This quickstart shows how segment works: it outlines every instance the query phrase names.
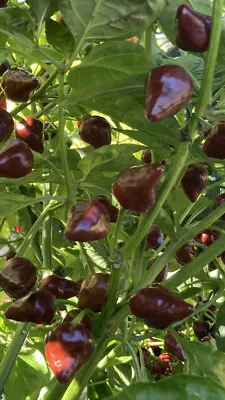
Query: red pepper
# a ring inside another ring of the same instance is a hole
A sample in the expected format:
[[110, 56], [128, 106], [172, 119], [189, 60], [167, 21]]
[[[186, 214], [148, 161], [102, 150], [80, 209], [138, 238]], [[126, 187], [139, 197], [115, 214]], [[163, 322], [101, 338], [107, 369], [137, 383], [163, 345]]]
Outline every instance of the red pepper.
[[86, 201], [87, 202], [78, 203], [72, 207], [69, 213], [68, 218], [67, 226], [64, 233], [66, 238], [72, 241], [77, 241], [86, 242], [98, 240], [103, 239], [109, 233], [110, 227], [110, 218], [108, 213], [104, 206], [100, 202], [96, 200]]
[[3, 289], [8, 296], [15, 298], [19, 298], [24, 296], [32, 289], [36, 282], [37, 278], [37, 270], [35, 266], [28, 259], [21, 257], [12, 257], [0, 271], [0, 284]]
[[45, 340], [45, 356], [48, 363], [57, 380], [63, 383], [67, 383], [75, 374], [88, 360], [91, 356], [95, 348], [94, 342], [88, 329], [82, 324], [78, 324], [76, 325], [69, 322], [57, 325], [50, 331]]
[[105, 303], [107, 299], [107, 295], [110, 276], [109, 274], [100, 273], [96, 273], [86, 278], [83, 282], [80, 290], [79, 297], [79, 304], [80, 308], [84, 309], [88, 308], [95, 312], [101, 311], [102, 307]]
[[4, 177], [13, 178], [20, 178], [25, 176], [29, 174], [32, 170], [34, 161], [33, 159], [33, 155], [28, 145], [19, 139], [15, 139], [10, 142], [6, 145], [0, 150], [0, 176]]
[[63, 299], [67, 299], [78, 295], [80, 290], [81, 284], [65, 278], [53, 274], [44, 278], [40, 283], [40, 288], [44, 288], [52, 293], [56, 298]]
[[16, 137], [24, 141], [28, 144], [31, 149], [39, 153], [43, 153], [44, 149], [43, 144], [43, 126], [42, 122], [36, 119], [29, 116], [22, 121], [24, 122], [19, 122], [15, 124], [15, 128]]
[[139, 318], [143, 318], [148, 326], [158, 329], [162, 329], [166, 328], [173, 323], [181, 320], [189, 316], [194, 310], [193, 306], [176, 297], [174, 293], [163, 287], [159, 283], [154, 285], [140, 290], [131, 298], [130, 302], [130, 306], [132, 314]]
[[162, 65], [155, 68], [150, 71], [145, 89], [145, 114], [150, 121], [159, 121], [167, 117], [175, 114], [185, 107], [192, 95], [193, 91], [193, 84], [191, 79], [185, 69], [177, 65]]
[[55, 313], [54, 302], [53, 304], [54, 296], [50, 292], [45, 289], [41, 288], [13, 302], [11, 306], [6, 310], [5, 314], [6, 318], [21, 322], [32, 322], [37, 324], [41, 324], [43, 323], [47, 324], [51, 324], [54, 318]]
[[113, 193], [116, 198], [120, 204], [123, 208], [138, 212], [140, 213], [148, 211], [154, 206], [156, 198], [156, 187], [159, 182], [164, 170], [163, 164], [146, 164], [145, 166], [139, 167], [128, 168], [122, 171], [117, 177], [113, 185]]

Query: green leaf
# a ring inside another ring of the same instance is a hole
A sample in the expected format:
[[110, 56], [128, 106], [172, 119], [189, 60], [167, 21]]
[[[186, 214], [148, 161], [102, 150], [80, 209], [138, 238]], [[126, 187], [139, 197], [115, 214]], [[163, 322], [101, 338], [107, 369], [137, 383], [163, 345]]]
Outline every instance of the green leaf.
[[29, 47], [33, 46], [32, 38], [35, 27], [35, 25], [31, 15], [31, 12], [27, 9], [16, 8], [10, 7], [0, 8], [0, 32], [9, 37], [13, 37], [21, 46], [25, 47]]
[[182, 346], [189, 363], [188, 365], [190, 370], [191, 374], [201, 376], [209, 377], [213, 378], [225, 389], [224, 373], [225, 375], [225, 354], [221, 352], [215, 351], [210, 343], [200, 343], [187, 341], [182, 338], [181, 337], [180, 342]]
[[54, 0], [26, 0], [27, 3], [30, 7], [32, 11], [35, 15], [39, 26], [41, 26], [41, 25], [45, 19], [50, 17], [58, 8], [57, 6], [57, 2]]
[[77, 48], [80, 49], [84, 41], [90, 41], [112, 39], [124, 39], [135, 35], [145, 30], [149, 25], [155, 21], [164, 9], [166, 2], [165, 0], [86, 0], [85, 2], [82, 0], [58, 0], [59, 8], [67, 25], [72, 33], [77, 43]]
[[68, 83], [75, 91], [75, 93], [79, 93], [79, 91], [90, 90], [101, 86], [101, 91], [103, 91], [104, 85], [111, 84], [130, 75], [147, 72], [147, 73], [150, 67], [150, 63], [145, 49], [140, 45], [124, 41], [115, 41], [113, 42], [107, 42], [93, 48], [93, 49], [85, 58], [81, 65], [72, 69], [68, 76]]
[[[95, 168], [101, 166], [105, 169], [105, 165], [111, 161], [113, 161], [112, 166], [107, 170], [116, 171], [134, 165], [136, 159], [133, 157], [133, 153], [137, 152], [141, 150], [142, 146], [135, 145], [129, 144], [122, 144], [118, 145], [112, 145], [104, 146], [100, 148], [95, 150], [86, 156], [78, 162], [78, 167], [83, 173], [85, 177]], [[132, 161], [130, 164], [130, 159]]]
[[46, 29], [45, 31], [47, 40], [50, 45], [60, 52], [64, 54], [71, 54], [73, 50], [75, 45], [73, 36], [65, 25], [60, 24], [55, 21], [51, 19], [48, 19], [45, 25]]
[[182, 375], [176, 375], [162, 380], [154, 384], [152, 383], [136, 383], [123, 390], [123, 392], [107, 399], [114, 400], [162, 400], [224, 400], [225, 392], [218, 384], [218, 383], [209, 378], [204, 378]]

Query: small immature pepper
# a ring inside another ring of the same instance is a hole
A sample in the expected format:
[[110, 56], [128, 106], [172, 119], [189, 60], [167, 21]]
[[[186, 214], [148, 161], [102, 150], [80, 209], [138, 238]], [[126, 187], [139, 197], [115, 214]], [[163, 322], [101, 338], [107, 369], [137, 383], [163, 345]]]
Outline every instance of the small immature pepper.
[[208, 173], [206, 169], [206, 168], [199, 164], [192, 164], [194, 165], [190, 165], [188, 169], [184, 175], [181, 182], [183, 189], [190, 201], [194, 203], [197, 199], [201, 193], [204, 188], [206, 187], [208, 178]]
[[98, 195], [96, 198], [106, 209], [110, 217], [110, 222], [115, 223], [113, 222], [117, 222], [118, 218], [119, 211], [117, 207], [113, 206], [111, 202], [110, 201], [107, 196], [103, 195]]
[[146, 249], [153, 249], [157, 250], [161, 245], [163, 243], [164, 237], [164, 236], [160, 228], [155, 225], [152, 225], [147, 234], [146, 241]]
[[90, 115], [85, 119], [84, 120], [79, 127], [79, 134], [81, 138], [84, 142], [88, 143], [97, 149], [103, 146], [111, 144], [111, 128], [107, 120], [100, 116]]
[[107, 299], [107, 297], [110, 275], [108, 274], [100, 273], [96, 273], [86, 278], [83, 282], [80, 291], [78, 299], [79, 299], [79, 304], [80, 308], [84, 309], [88, 308], [95, 312], [100, 312]]
[[53, 304], [54, 296], [50, 292], [45, 289], [41, 288], [13, 302], [11, 306], [6, 310], [5, 314], [6, 318], [21, 322], [32, 322], [38, 324], [44, 323], [49, 324], [53, 321], [55, 313], [54, 302]]
[[73, 324], [69, 322], [65, 322], [55, 326], [47, 335], [45, 339], [45, 356], [48, 363], [57, 380], [62, 383], [67, 383], [75, 374], [88, 360], [91, 356], [94, 350], [95, 345], [89, 330], [82, 324]]
[[7, 140], [10, 136], [12, 132], [14, 127], [14, 123], [12, 118], [10, 114], [4, 109], [0, 108], [0, 143], [2, 143]]
[[95, 200], [88, 201], [79, 203], [72, 207], [69, 213], [68, 218], [67, 226], [64, 233], [66, 238], [72, 241], [88, 242], [103, 239], [109, 233], [110, 227], [110, 218], [108, 213], [106, 209], [99, 201]]
[[165, 335], [164, 340], [164, 346], [166, 351], [171, 354], [178, 358], [181, 361], [185, 361], [185, 356], [184, 352], [182, 348], [179, 344], [169, 332]]
[[19, 68], [12, 68], [3, 73], [2, 79], [2, 87], [4, 90], [6, 97], [15, 102], [27, 102], [31, 93], [32, 92], [40, 87], [40, 81], [33, 75]]
[[28, 259], [21, 257], [12, 257], [0, 271], [0, 285], [8, 296], [15, 298], [19, 298], [24, 296], [32, 289], [36, 282], [37, 278], [37, 270], [35, 266]]
[[41, 282], [39, 287], [44, 288], [52, 293], [56, 298], [63, 299], [67, 299], [78, 295], [80, 290], [81, 284], [54, 274], [45, 277]]
[[177, 65], [163, 65], [152, 69], [149, 73], [147, 83], [145, 89], [145, 114], [150, 121], [159, 121], [169, 116], [175, 115], [178, 112], [185, 106], [191, 97], [193, 92], [193, 84], [191, 79], [185, 69]]
[[130, 306], [132, 314], [139, 318], [143, 318], [148, 326], [152, 327], [156, 329], [165, 329], [174, 322], [179, 321], [189, 316], [194, 310], [193, 306], [176, 297], [173, 293], [159, 284], [156, 284], [146, 288], [140, 290], [131, 298], [130, 302]]
[[193, 324], [193, 329], [196, 336], [199, 340], [203, 342], [212, 340], [211, 339], [210, 330], [210, 326], [208, 322], [206, 321], [194, 321]]
[[215, 127], [211, 129], [206, 139], [202, 149], [205, 154], [209, 157], [211, 157], [221, 159], [225, 159], [225, 123], [223, 122], [218, 123]]
[[151, 150], [147, 149], [145, 150], [143, 150], [141, 157], [141, 159], [144, 163], [149, 164], [151, 164], [152, 157], [151, 154]]
[[43, 153], [44, 148], [43, 145], [43, 126], [42, 122], [36, 119], [29, 116], [22, 121], [24, 122], [19, 122], [15, 123], [15, 128], [16, 137], [24, 141], [28, 144], [31, 149], [39, 153]]
[[161, 164], [147, 164], [141, 167], [136, 167], [128, 168], [122, 171], [117, 177], [113, 185], [113, 193], [116, 198], [122, 207], [129, 210], [135, 211], [140, 213], [148, 211], [154, 206], [156, 198], [156, 192], [155, 194], [156, 187], [159, 182], [164, 170], [164, 166]]
[[29, 147], [26, 143], [19, 139], [14, 139], [3, 147], [0, 151], [0, 176], [10, 178], [20, 178], [25, 176], [29, 174], [33, 167], [34, 162], [33, 155]]
[[178, 7], [176, 18], [177, 34], [176, 42], [178, 47], [186, 51], [195, 52], [204, 52], [208, 50], [210, 38], [212, 19], [211, 17], [197, 12], [185, 4], [183, 4]]

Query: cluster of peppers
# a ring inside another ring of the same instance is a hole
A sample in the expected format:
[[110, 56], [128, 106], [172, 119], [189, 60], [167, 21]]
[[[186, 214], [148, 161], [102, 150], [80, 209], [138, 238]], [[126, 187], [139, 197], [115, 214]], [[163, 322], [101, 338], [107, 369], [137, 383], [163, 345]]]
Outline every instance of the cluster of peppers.
[[[79, 309], [71, 310], [60, 324], [55, 325], [46, 336], [45, 353], [48, 363], [59, 382], [68, 382], [91, 356], [95, 347], [95, 342], [91, 332], [92, 321], [85, 315], [80, 321], [79, 314], [81, 310], [91, 309], [93, 313], [99, 313], [107, 299], [110, 274], [97, 273], [88, 277], [82, 282], [75, 282], [53, 274], [43, 279], [35, 290], [34, 287], [37, 281], [37, 268], [25, 258], [15, 256], [7, 261], [6, 266], [0, 270], [0, 284], [5, 293], [14, 300], [5, 313], [7, 318], [17, 321], [27, 321], [39, 324], [50, 324], [54, 322], [57, 300], [78, 296]], [[0, 140], [3, 144], [14, 131], [16, 137], [0, 150], [0, 176], [11, 178], [23, 177], [30, 173], [33, 167], [33, 158], [31, 149], [41, 154], [44, 150], [43, 141], [49, 139], [49, 135], [43, 131], [51, 129], [49, 125], [45, 126], [38, 120], [29, 116], [16, 124], [4, 106], [0, 110]], [[177, 65], [164, 65], [152, 69], [149, 73], [145, 89], [145, 114], [150, 121], [159, 121], [178, 112], [186, 106], [193, 93], [193, 82], [185, 69]], [[148, 326], [157, 329], [165, 329], [172, 324], [191, 315], [194, 310], [193, 306], [177, 297], [174, 293], [163, 287], [161, 283], [167, 277], [168, 265], [166, 265], [152, 285], [144, 288], [135, 293], [130, 300], [130, 310], [133, 315], [144, 320]], [[113, 184], [113, 193], [121, 207], [136, 213], [143, 213], [152, 209], [156, 201], [156, 190], [164, 172], [164, 163], [152, 163], [151, 151], [147, 149], [142, 154], [143, 166], [127, 168], [118, 175]], [[110, 223], [115, 223], [118, 218], [118, 210], [106, 196], [100, 195], [93, 199], [75, 204], [69, 212], [65, 235], [68, 240], [84, 242], [100, 240], [106, 237], [110, 230]], [[211, 26], [211, 18], [196, 12], [186, 5], [181, 5], [178, 9], [176, 18], [177, 30], [177, 44], [181, 49], [193, 52], [203, 52], [208, 49]], [[13, 68], [6, 62], [0, 66], [2, 77], [2, 87], [5, 97], [15, 102], [27, 102], [32, 92], [40, 88], [40, 82], [37, 77], [19, 68]], [[111, 144], [111, 128], [106, 118], [90, 115], [78, 123], [78, 131], [81, 139], [96, 148]], [[188, 167], [181, 180], [181, 185], [191, 202], [195, 202], [207, 184], [208, 172], [203, 164], [193, 164]], [[150, 366], [156, 378], [164, 371], [164, 376], [173, 373], [169, 352], [183, 362], [185, 358], [182, 348], [168, 332], [164, 340], [166, 353], [159, 354], [157, 362]], [[209, 157], [225, 159], [225, 126], [222, 121], [210, 130], [201, 150]], [[164, 240], [163, 234], [157, 226], [153, 225], [149, 230], [146, 240], [146, 249], [158, 249]], [[193, 328], [196, 335], [200, 340], [208, 340], [210, 332], [210, 325], [208, 321], [194, 321]], [[180, 249], [176, 256], [178, 261], [184, 264], [196, 256], [195, 248], [187, 244]], [[205, 231], [195, 239], [208, 246], [218, 238], [217, 232]], [[216, 200], [220, 205], [225, 199], [225, 194], [221, 194]], [[8, 1], [2, 1], [0, 7], [6, 6]], [[152, 260], [146, 267], [151, 268]]]

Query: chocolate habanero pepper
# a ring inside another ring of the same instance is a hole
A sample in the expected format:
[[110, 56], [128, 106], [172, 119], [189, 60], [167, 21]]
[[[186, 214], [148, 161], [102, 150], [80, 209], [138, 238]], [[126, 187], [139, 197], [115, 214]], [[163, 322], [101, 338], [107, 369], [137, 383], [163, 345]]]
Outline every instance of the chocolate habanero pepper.
[[110, 222], [115, 223], [113, 222], [117, 222], [118, 218], [119, 211], [117, 207], [113, 206], [111, 202], [110, 201], [107, 196], [103, 195], [98, 195], [96, 198], [106, 209], [108, 213], [110, 218]]
[[44, 288], [52, 293], [56, 298], [63, 299], [67, 299], [78, 295], [80, 290], [81, 284], [65, 278], [59, 276], [55, 274], [53, 274], [44, 278], [40, 283], [40, 288]]
[[164, 329], [173, 323], [181, 320], [189, 316], [194, 310], [193, 306], [176, 297], [173, 293], [159, 284], [155, 284], [150, 287], [144, 288], [140, 290], [131, 298], [130, 302], [130, 306], [132, 314], [139, 318], [144, 319], [147, 325], [154, 328], [159, 329]]
[[87, 143], [91, 145], [96, 149], [101, 147], [107, 145], [111, 144], [111, 128], [107, 120], [100, 116], [90, 115], [85, 119], [84, 119], [79, 127], [79, 134], [82, 140]]
[[204, 52], [208, 50], [210, 38], [212, 19], [211, 17], [197, 12], [185, 4], [183, 4], [178, 7], [176, 18], [177, 33], [176, 42], [178, 47], [186, 51], [195, 52]]
[[12, 68], [3, 73], [2, 79], [2, 87], [5, 93], [6, 97], [12, 101], [17, 102], [28, 102], [29, 96], [32, 92], [40, 87], [40, 81], [33, 75], [19, 68]]
[[211, 129], [206, 139], [202, 149], [205, 154], [209, 157], [211, 157], [221, 159], [225, 159], [225, 123], [223, 122], [218, 123], [215, 127]]
[[106, 209], [99, 201], [95, 200], [91, 200], [84, 202], [78, 203], [72, 207], [70, 211], [68, 216], [68, 220], [66, 228], [64, 232], [66, 238], [72, 241], [77, 241], [86, 242], [98, 240], [103, 239], [109, 233], [110, 227], [110, 218], [108, 213]]
[[177, 65], [163, 65], [152, 69], [149, 73], [145, 89], [145, 114], [150, 121], [159, 121], [169, 116], [175, 115], [179, 111], [185, 107], [192, 95], [193, 91], [193, 84], [191, 79], [185, 69]]
[[[74, 309], [68, 312], [63, 320], [63, 322], [73, 322], [73, 320], [80, 314], [81, 310], [78, 309]], [[86, 315], [85, 315], [79, 323], [83, 325], [89, 330], [90, 330], [92, 326], [92, 322], [90, 318]]]
[[164, 238], [164, 236], [160, 228], [155, 225], [152, 225], [147, 234], [146, 241], [146, 249], [152, 249], [156, 250], [160, 247], [163, 242]]
[[206, 321], [194, 321], [193, 324], [193, 329], [194, 333], [199, 340], [203, 342], [212, 340], [211, 339], [210, 330], [210, 326], [208, 322]]
[[149, 164], [151, 164], [152, 158], [151, 154], [151, 150], [147, 149], [146, 149], [144, 150], [143, 151], [141, 157], [141, 159], [144, 163]]
[[19, 139], [14, 139], [4, 146], [0, 151], [0, 176], [10, 178], [20, 178], [25, 176], [29, 174], [33, 167], [34, 162], [33, 155], [28, 145], [24, 142]]
[[44, 148], [43, 145], [43, 126], [42, 122], [30, 116], [27, 116], [23, 122], [19, 122], [15, 123], [15, 128], [16, 137], [24, 141], [28, 144], [31, 149], [39, 153], [43, 153]]
[[179, 343], [177, 342], [171, 334], [169, 331], [165, 336], [164, 339], [164, 346], [166, 351], [171, 354], [178, 358], [181, 361], [185, 361], [185, 355], [183, 350]]
[[55, 326], [47, 335], [45, 339], [45, 357], [49, 365], [57, 380], [62, 383], [67, 383], [75, 374], [88, 360], [91, 356], [94, 350], [95, 345], [89, 330], [82, 324], [73, 324], [69, 322]]
[[54, 302], [54, 296], [50, 292], [43, 288], [41, 288], [13, 302], [11, 306], [6, 310], [5, 314], [6, 318], [16, 321], [23, 322], [32, 322], [38, 324], [44, 323], [49, 324], [53, 321], [55, 313]]
[[140, 213], [148, 211], [154, 206], [156, 198], [156, 187], [159, 182], [164, 170], [164, 166], [161, 164], [147, 164], [141, 167], [136, 167], [128, 168], [122, 171], [117, 177], [113, 184], [113, 193], [116, 198], [122, 207], [129, 210], [135, 211]]
[[12, 132], [14, 127], [14, 123], [12, 118], [10, 114], [4, 109], [0, 108], [0, 143], [1, 143], [7, 140], [10, 136]]
[[0, 63], [0, 76], [2, 76], [4, 72], [8, 70], [9, 68], [10, 70], [10, 62], [9, 64], [8, 60], [4, 60], [2, 63], [1, 65]]
[[80, 291], [78, 299], [79, 299], [79, 306], [83, 309], [88, 308], [95, 312], [100, 312], [107, 299], [107, 297], [110, 275], [108, 274], [100, 273], [96, 273], [86, 278], [83, 282]]
[[217, 231], [206, 229], [208, 230], [205, 230], [196, 237], [195, 240], [200, 242], [206, 245], [207, 247], [214, 243], [215, 241], [219, 239], [220, 235], [221, 234]]
[[22, 257], [13, 257], [7, 262], [5, 266], [0, 271], [0, 285], [8, 296], [15, 298], [19, 298], [24, 296], [32, 289], [36, 282], [37, 278], [37, 270], [33, 263], [27, 259]]
[[188, 244], [185, 245], [184, 245], [177, 251], [176, 255], [176, 259], [182, 264], [186, 264], [193, 260], [197, 255], [197, 250], [192, 246]]
[[181, 181], [181, 185], [182, 185], [184, 191], [191, 202], [195, 202], [204, 188], [206, 187], [208, 178], [208, 173], [205, 167], [199, 164], [194, 164], [189, 166]]

